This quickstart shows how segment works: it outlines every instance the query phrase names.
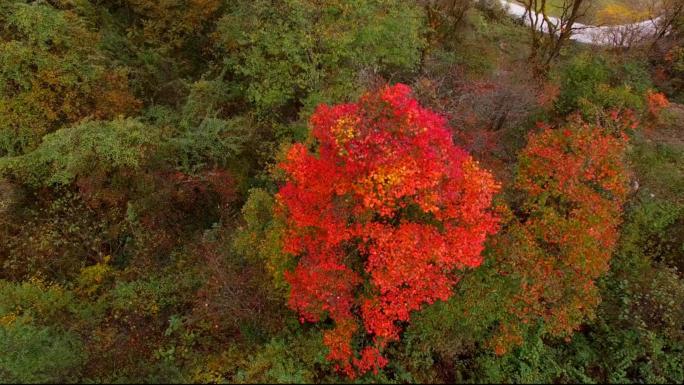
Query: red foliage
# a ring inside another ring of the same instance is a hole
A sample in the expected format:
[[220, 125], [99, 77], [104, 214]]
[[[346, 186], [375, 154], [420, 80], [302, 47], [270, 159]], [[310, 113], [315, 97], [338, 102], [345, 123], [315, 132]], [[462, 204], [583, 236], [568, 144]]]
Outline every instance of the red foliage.
[[[523, 208], [526, 220], [509, 227], [509, 243], [504, 243], [499, 254], [510, 255], [508, 262], [504, 258], [501, 268], [507, 274], [514, 274], [520, 278], [520, 289], [509, 309], [514, 318], [526, 324], [542, 319], [546, 331], [555, 336], [568, 336], [579, 327], [586, 317], [591, 315], [600, 300], [594, 281], [609, 269], [609, 262], [617, 240], [622, 207], [628, 194], [628, 178], [623, 159], [628, 137], [623, 133], [611, 134], [606, 129], [575, 121], [565, 128], [555, 130], [542, 125], [542, 131], [529, 137], [528, 145], [521, 153], [516, 186], [525, 198]], [[503, 326], [495, 344], [495, 351], [502, 355], [510, 346], [521, 343], [519, 327], [513, 324]], [[630, 115], [620, 125], [630, 128]]]
[[652, 118], [657, 119], [663, 109], [669, 107], [669, 101], [666, 96], [662, 93], [656, 92], [649, 90], [646, 95], [648, 110]]
[[[289, 306], [300, 313], [302, 321], [315, 322], [330, 318], [336, 327], [325, 332], [324, 341], [330, 352], [327, 359], [337, 362], [350, 377], [383, 367], [387, 362], [380, 352], [388, 342], [399, 340], [401, 322], [409, 321], [410, 313], [437, 300], [447, 300], [457, 279], [455, 270], [479, 266], [485, 237], [496, 231], [498, 219], [490, 210], [492, 196], [499, 188], [491, 175], [480, 168], [472, 158], [454, 145], [445, 121], [441, 116], [421, 107], [410, 95], [410, 87], [399, 84], [362, 97], [358, 103], [319, 107], [311, 119], [312, 132], [319, 145], [317, 153], [311, 154], [303, 144], [295, 144], [280, 165], [289, 178], [277, 195], [280, 213], [285, 217], [287, 229], [284, 239], [284, 251], [300, 257], [297, 267], [285, 276], [291, 287]], [[356, 359], [351, 340], [362, 323], [373, 344], [364, 347]]]

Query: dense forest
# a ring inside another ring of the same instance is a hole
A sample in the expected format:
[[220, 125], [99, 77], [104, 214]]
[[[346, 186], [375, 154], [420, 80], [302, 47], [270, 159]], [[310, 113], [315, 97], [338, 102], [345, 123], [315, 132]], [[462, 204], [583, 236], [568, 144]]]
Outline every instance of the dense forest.
[[684, 2], [680, 0], [511, 0], [524, 14], [496, 0], [0, 0], [0, 382], [233, 383], [683, 383], [684, 373]]

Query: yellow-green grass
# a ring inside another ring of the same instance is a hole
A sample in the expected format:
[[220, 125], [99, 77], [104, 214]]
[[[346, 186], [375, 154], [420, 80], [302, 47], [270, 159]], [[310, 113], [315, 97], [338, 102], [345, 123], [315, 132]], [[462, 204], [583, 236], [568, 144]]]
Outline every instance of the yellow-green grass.
[[[639, 0], [588, 0], [586, 14], [578, 21], [588, 24], [604, 24], [608, 25], [634, 22], [649, 18], [651, 16], [646, 9], [644, 2]], [[561, 12], [560, 7], [564, 2], [569, 0], [547, 0], [546, 6], [550, 15], [555, 16], [559, 16]]]

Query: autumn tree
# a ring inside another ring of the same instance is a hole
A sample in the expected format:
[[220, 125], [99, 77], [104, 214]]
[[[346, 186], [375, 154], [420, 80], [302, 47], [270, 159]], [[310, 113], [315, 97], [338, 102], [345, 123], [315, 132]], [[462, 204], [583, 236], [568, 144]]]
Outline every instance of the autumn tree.
[[126, 8], [128, 12], [134, 14], [134, 20], [133, 25], [130, 29], [133, 38], [157, 47], [163, 51], [177, 50], [205, 38], [203, 35], [207, 35], [207, 26], [215, 18], [222, 5], [221, 0], [172, 0], [162, 1], [140, 0], [124, 0], [115, 2]]
[[112, 68], [106, 65], [103, 53], [99, 50], [100, 36], [90, 28], [85, 20], [71, 10], [59, 10], [45, 3], [28, 4], [18, 1], [11, 1], [0, 4], [0, 156], [22, 154], [35, 148], [44, 135], [66, 125], [75, 123], [86, 117], [105, 119], [134, 113], [141, 105], [129, 90], [126, 70], [122, 68]]
[[[522, 20], [529, 28], [531, 42], [530, 63], [534, 66], [533, 70], [539, 76], [546, 76], [553, 61], [559, 57], [561, 50], [567, 43], [575, 30], [574, 24], [587, 12], [588, 0], [563, 0], [553, 5], [549, 0], [517, 0], [526, 9]], [[559, 16], [553, 18], [552, 13]]]
[[455, 36], [453, 34], [461, 24], [468, 10], [472, 7], [473, 3], [468, 0], [419, 0], [417, 3], [423, 7], [427, 20], [427, 25], [429, 29], [427, 36], [427, 41], [422, 54], [424, 62], [429, 50], [436, 44], [442, 43]]
[[528, 144], [520, 155], [518, 176], [515, 185], [523, 198], [518, 220], [508, 227], [496, 246], [501, 257], [499, 268], [503, 275], [512, 277], [520, 287], [508, 308], [513, 321], [502, 323], [500, 333], [495, 340], [495, 351], [504, 353], [510, 346], [522, 343], [524, 325], [534, 326], [541, 321], [545, 332], [553, 336], [568, 337], [588, 318], [592, 316], [600, 300], [595, 281], [608, 271], [610, 259], [618, 239], [622, 208], [628, 193], [628, 176], [624, 162], [627, 140], [625, 132], [615, 132], [614, 128], [633, 123], [616, 113], [611, 114], [615, 126], [610, 130], [577, 120], [557, 130], [543, 125], [540, 132], [530, 135]]
[[492, 198], [498, 187], [492, 176], [464, 151], [454, 145], [444, 118], [420, 106], [411, 96], [409, 87], [399, 84], [363, 96], [357, 103], [332, 106], [320, 105], [311, 119], [312, 134], [319, 147], [312, 154], [305, 144], [294, 144], [280, 166], [287, 176], [287, 182], [277, 194], [278, 210], [285, 219], [284, 251], [298, 257], [295, 268], [286, 272], [284, 277], [290, 286], [289, 306], [298, 312], [302, 321], [315, 322], [330, 320], [335, 325], [324, 333], [324, 342], [329, 350], [328, 358], [351, 377], [386, 366], [387, 360], [381, 352], [389, 343], [399, 340], [402, 327], [410, 318], [410, 314], [433, 302], [449, 298], [458, 279], [458, 271], [479, 266], [486, 236], [496, 231], [498, 219], [491, 209]]
[[684, 2], [676, 0], [645, 0], [646, 9], [650, 12], [653, 17], [659, 16], [655, 25], [655, 41], [659, 40], [665, 37], [669, 33], [677, 31], [672, 31], [682, 27], [682, 21], [684, 18]]

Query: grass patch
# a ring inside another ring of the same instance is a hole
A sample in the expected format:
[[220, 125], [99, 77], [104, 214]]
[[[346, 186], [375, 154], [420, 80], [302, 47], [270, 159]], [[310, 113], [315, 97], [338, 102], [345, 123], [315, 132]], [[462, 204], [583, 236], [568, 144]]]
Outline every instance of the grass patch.
[[[644, 20], [650, 17], [648, 12], [645, 8], [645, 2], [638, 0], [589, 0], [586, 15], [582, 17], [579, 21], [586, 24], [590, 24], [611, 25], [627, 23]], [[560, 16], [561, 12], [560, 8], [565, 0], [547, 0], [547, 10], [551, 16]]]

